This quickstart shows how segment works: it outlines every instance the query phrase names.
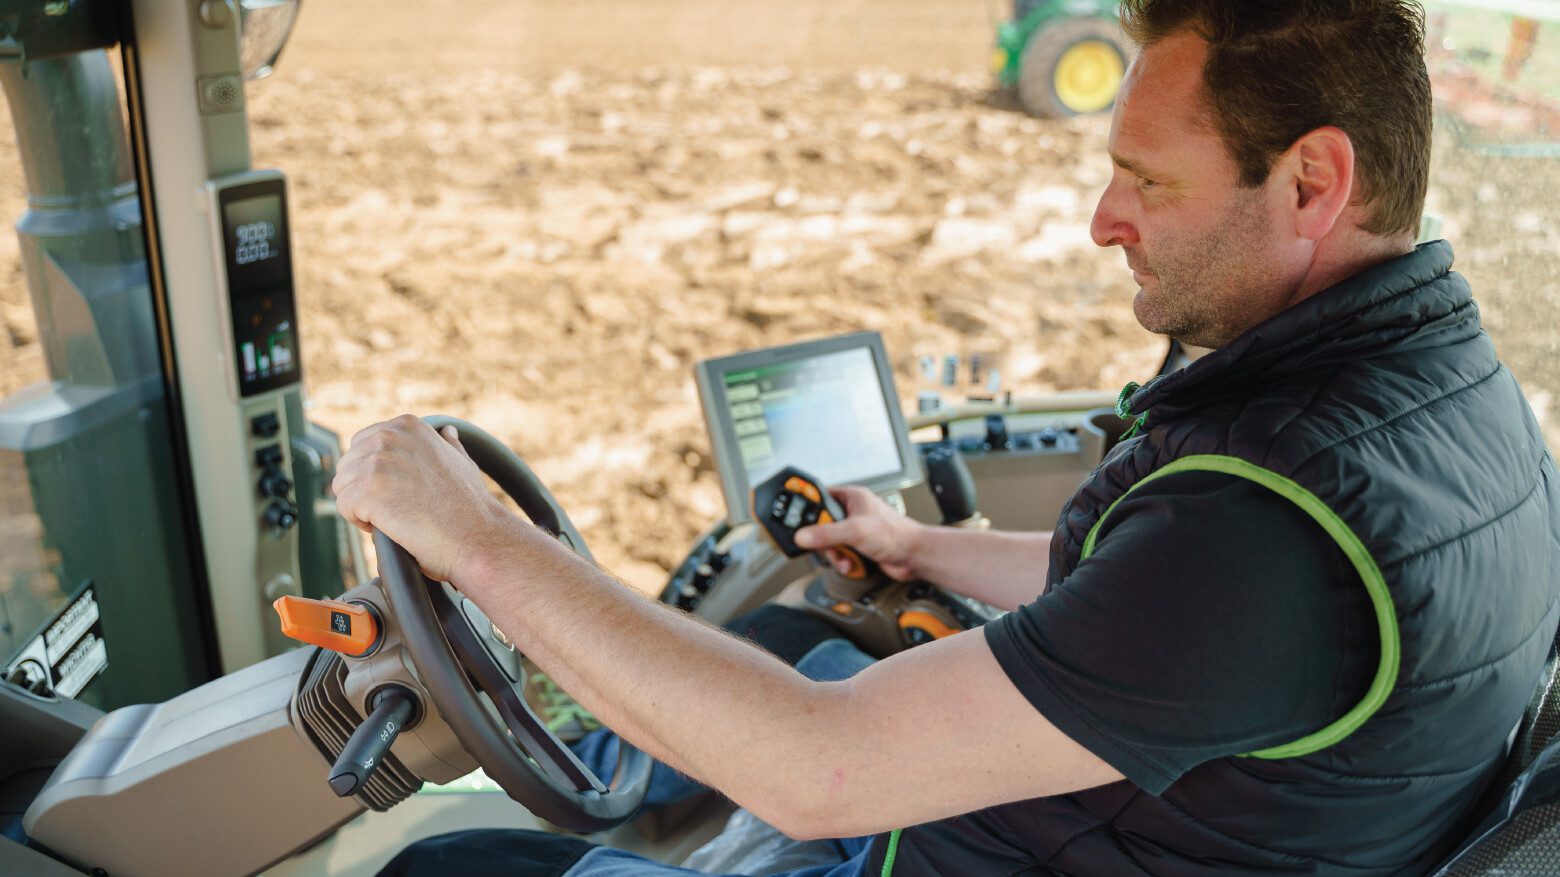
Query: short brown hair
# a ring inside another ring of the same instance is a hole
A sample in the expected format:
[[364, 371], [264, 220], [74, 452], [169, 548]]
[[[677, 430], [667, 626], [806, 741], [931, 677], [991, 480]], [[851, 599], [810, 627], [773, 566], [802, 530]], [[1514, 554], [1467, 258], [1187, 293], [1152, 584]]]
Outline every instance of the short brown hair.
[[1420, 4], [1407, 0], [1124, 0], [1120, 9], [1124, 32], [1144, 48], [1184, 28], [1191, 28], [1210, 44], [1202, 78], [1211, 117], [1248, 188], [1266, 182], [1275, 160], [1303, 134], [1325, 124], [1346, 131], [1354, 145], [1360, 201], [1369, 208], [1362, 229], [1375, 234], [1417, 233], [1428, 183], [1432, 120], [1430, 84], [1424, 60], [1424, 13]]

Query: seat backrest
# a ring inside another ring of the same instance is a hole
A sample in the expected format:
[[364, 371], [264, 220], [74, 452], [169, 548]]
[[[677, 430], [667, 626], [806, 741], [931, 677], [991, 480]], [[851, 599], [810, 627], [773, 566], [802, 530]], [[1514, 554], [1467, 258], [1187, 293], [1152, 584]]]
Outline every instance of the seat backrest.
[[1459, 850], [1434, 872], [1434, 877], [1553, 877], [1560, 874], [1560, 632], [1558, 632], [1539, 685], [1517, 730], [1506, 762], [1491, 787], [1491, 793], [1479, 811], [1484, 817]]

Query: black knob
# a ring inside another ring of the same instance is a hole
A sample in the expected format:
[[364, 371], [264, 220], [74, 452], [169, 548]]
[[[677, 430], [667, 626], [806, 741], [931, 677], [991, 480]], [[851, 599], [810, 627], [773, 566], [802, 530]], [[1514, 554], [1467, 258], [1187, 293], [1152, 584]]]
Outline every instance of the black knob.
[[951, 447], [941, 447], [927, 454], [926, 458], [927, 480], [942, 517], [942, 523], [949, 524], [965, 520], [976, 514], [976, 486], [972, 475], [959, 451]]
[[1009, 433], [1005, 418], [999, 413], [985, 416], [986, 436], [986, 443], [994, 450], [1006, 450], [1009, 446]]
[[282, 532], [294, 526], [298, 519], [298, 510], [290, 503], [279, 499], [272, 502], [265, 511], [265, 521], [271, 528], [278, 532]]
[[261, 495], [278, 499], [286, 499], [293, 488], [293, 483], [279, 467], [268, 467], [261, 475], [258, 485]]

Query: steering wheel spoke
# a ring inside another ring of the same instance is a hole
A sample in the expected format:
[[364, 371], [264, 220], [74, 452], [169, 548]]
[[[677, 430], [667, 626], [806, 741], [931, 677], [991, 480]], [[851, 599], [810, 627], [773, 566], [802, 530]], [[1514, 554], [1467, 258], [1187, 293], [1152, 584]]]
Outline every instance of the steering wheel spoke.
[[479, 689], [491, 702], [520, 750], [557, 781], [580, 792], [591, 791], [604, 795], [610, 790], [574, 754], [553, 735], [524, 699], [519, 689], [524, 680], [514, 680], [501, 668], [467, 618], [442, 584], [425, 579], [431, 602], [451, 648]]

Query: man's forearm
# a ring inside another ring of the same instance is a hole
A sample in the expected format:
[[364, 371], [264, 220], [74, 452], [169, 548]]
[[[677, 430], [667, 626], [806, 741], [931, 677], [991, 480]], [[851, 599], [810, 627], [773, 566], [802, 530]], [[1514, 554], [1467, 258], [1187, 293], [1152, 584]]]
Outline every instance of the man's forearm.
[[484, 549], [455, 584], [480, 605], [516, 645], [615, 731], [663, 762], [718, 789], [765, 818], [784, 820], [786, 809], [805, 791], [792, 787], [799, 772], [777, 768], [818, 760], [827, 744], [831, 707], [846, 694], [840, 686], [808, 681], [774, 657], [710, 625], [645, 598], [526, 525], [517, 525], [503, 545]]
[[1038, 597], [1043, 589], [1048, 570], [1051, 533], [1024, 533], [927, 526], [918, 532], [912, 565], [917, 577], [955, 592], [1010, 611]]

